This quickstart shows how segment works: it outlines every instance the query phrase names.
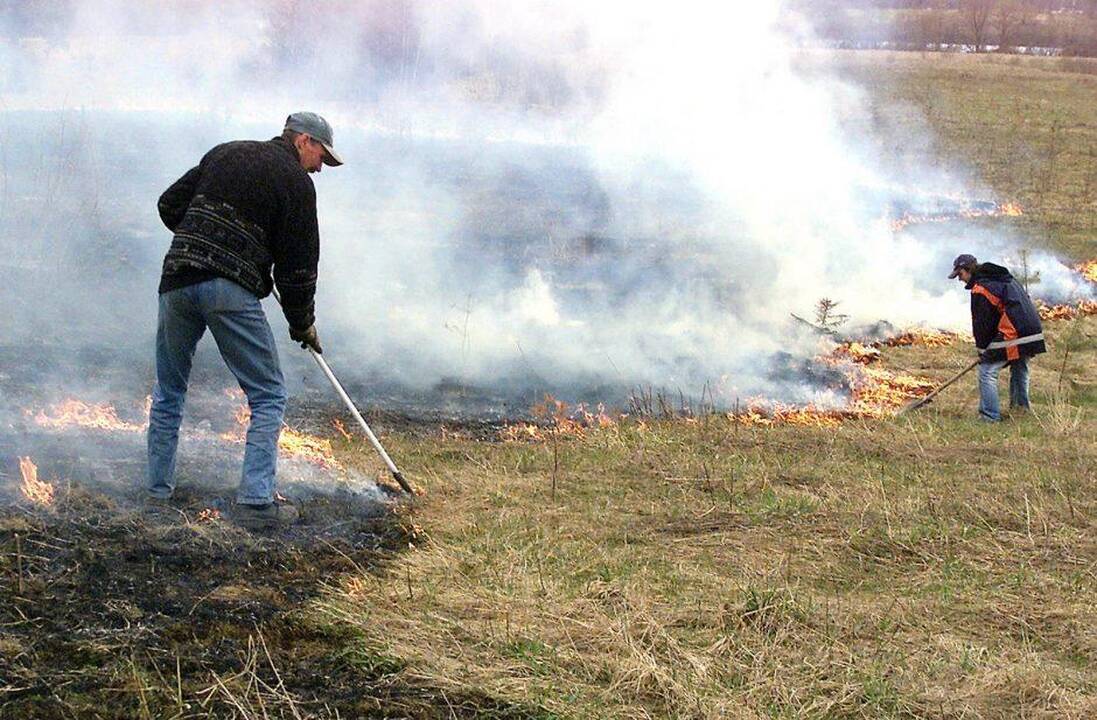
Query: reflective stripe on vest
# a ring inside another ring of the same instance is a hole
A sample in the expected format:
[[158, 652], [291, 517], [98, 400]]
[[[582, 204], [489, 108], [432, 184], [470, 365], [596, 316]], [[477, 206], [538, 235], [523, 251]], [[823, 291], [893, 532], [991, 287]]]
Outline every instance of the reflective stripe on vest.
[[1014, 347], [1018, 345], [1044, 340], [1043, 332], [1031, 335], [1004, 341], [998, 341], [990, 343], [984, 350], [1000, 349], [1005, 348]]

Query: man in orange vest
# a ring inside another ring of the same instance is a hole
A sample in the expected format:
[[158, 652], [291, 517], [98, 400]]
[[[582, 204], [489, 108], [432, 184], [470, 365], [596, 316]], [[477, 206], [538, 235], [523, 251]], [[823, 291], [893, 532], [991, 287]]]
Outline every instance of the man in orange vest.
[[979, 367], [980, 417], [987, 422], [999, 422], [1001, 418], [998, 395], [998, 376], [1002, 368], [1010, 366], [1010, 408], [1028, 409], [1029, 405], [1029, 376], [1027, 359], [1046, 351], [1040, 316], [1034, 304], [1023, 287], [1004, 267], [990, 263], [979, 263], [973, 255], [963, 254], [956, 258], [949, 278], [958, 278], [971, 293], [971, 307], [973, 334], [981, 359]]

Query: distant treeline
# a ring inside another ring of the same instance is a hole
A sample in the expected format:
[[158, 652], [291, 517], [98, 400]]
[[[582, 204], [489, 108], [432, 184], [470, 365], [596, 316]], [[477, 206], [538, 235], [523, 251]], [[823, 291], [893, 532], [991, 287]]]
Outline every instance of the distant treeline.
[[1031, 52], [1034, 47], [1039, 52], [1075, 56], [1097, 56], [1097, 0], [791, 0], [790, 5], [813, 20], [816, 31], [824, 40], [840, 46], [867, 47], [894, 46], [904, 48], [961, 48], [974, 52]]

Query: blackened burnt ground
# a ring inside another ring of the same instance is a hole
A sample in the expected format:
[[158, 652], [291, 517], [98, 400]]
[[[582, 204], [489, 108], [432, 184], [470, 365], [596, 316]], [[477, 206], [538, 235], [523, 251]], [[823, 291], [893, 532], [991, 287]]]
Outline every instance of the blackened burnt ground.
[[108, 496], [80, 486], [62, 486], [50, 509], [8, 504], [0, 512], [0, 678], [0, 718], [98, 718], [285, 717], [289, 718], [370, 717], [537, 717], [539, 711], [405, 679], [398, 662], [376, 657], [358, 646], [352, 632], [323, 621], [309, 611], [309, 603], [326, 583], [345, 573], [383, 574], [393, 558], [422, 541], [408, 505], [353, 507], [320, 496], [302, 504], [303, 523], [291, 531], [254, 535], [208, 513], [209, 499], [184, 489], [173, 508], [159, 512], [123, 506]]

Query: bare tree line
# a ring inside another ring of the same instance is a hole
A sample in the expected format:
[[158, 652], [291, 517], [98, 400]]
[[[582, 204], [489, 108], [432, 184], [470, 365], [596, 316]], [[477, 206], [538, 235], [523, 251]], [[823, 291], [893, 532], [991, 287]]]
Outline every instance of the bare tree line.
[[1065, 55], [1097, 56], [1097, 0], [793, 0], [791, 7], [813, 18], [821, 36], [834, 41], [860, 43], [890, 42], [923, 46], [961, 45], [977, 52], [992, 50], [1010, 52], [1021, 46], [1028, 48], [1053, 48]]

